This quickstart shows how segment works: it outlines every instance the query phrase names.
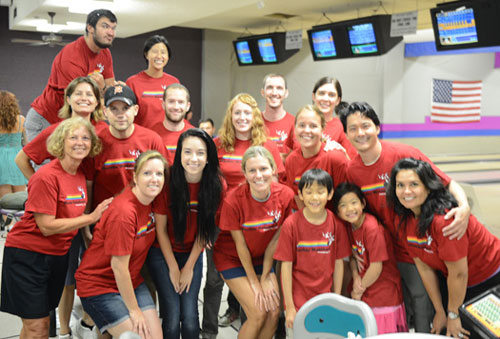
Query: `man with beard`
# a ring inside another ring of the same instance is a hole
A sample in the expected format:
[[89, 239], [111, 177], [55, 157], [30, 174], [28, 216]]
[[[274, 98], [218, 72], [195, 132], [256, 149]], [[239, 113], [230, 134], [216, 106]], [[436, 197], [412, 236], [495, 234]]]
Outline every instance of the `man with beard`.
[[172, 165], [174, 160], [178, 139], [183, 132], [191, 128], [195, 128], [185, 118], [186, 114], [190, 108], [190, 95], [188, 89], [181, 84], [176, 83], [168, 86], [165, 90], [163, 96], [163, 101], [162, 105], [165, 112], [165, 117], [162, 123], [155, 124], [151, 129], [160, 135], [166, 148], [167, 158], [168, 163]]
[[25, 125], [28, 141], [32, 141], [44, 128], [61, 120], [58, 116], [59, 109], [64, 105], [64, 90], [73, 79], [80, 76], [88, 76], [96, 82], [103, 93], [106, 87], [115, 84], [112, 57], [109, 50], [115, 37], [115, 32], [117, 25], [117, 18], [111, 11], [103, 9], [97, 9], [88, 14], [86, 24], [86, 34], [75, 41], [65, 46], [56, 56], [53, 62], [48, 82], [42, 94], [34, 100], [27, 114]]
[[266, 75], [263, 81], [263, 86], [261, 90], [261, 94], [265, 99], [265, 109], [262, 113], [268, 136], [271, 140], [275, 141], [283, 160], [283, 162], [290, 151], [290, 148], [286, 146], [287, 138], [293, 138], [294, 120], [295, 120], [294, 116], [286, 112], [283, 106], [283, 101], [287, 98], [288, 94], [286, 80], [283, 75], [271, 73], [271, 74]]

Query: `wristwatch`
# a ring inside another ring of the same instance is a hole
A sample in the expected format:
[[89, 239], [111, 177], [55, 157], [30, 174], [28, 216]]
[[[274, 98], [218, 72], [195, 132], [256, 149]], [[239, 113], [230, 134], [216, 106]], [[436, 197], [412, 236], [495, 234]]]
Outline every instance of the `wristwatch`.
[[454, 320], [458, 318], [459, 318], [459, 314], [456, 313], [451, 311], [448, 311], [448, 318], [452, 320]]

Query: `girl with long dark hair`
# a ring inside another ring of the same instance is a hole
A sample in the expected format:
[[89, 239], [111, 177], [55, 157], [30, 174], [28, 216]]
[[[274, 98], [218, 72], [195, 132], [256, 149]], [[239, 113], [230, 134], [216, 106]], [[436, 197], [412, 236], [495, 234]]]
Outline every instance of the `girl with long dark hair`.
[[181, 332], [183, 338], [199, 338], [198, 297], [202, 275], [202, 253], [205, 246], [214, 242], [216, 226], [215, 220], [224, 189], [224, 182], [220, 172], [215, 144], [207, 133], [199, 129], [191, 129], [184, 132], [179, 138], [173, 166], [171, 168], [170, 185], [166, 203], [157, 215], [158, 230], [157, 239], [160, 247], [152, 247], [148, 257], [148, 266], [158, 291], [164, 338], [180, 338]]

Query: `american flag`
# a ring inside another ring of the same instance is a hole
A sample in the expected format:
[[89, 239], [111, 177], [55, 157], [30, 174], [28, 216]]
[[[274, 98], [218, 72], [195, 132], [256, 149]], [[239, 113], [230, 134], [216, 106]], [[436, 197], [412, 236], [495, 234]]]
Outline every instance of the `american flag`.
[[482, 85], [482, 81], [456, 81], [433, 79], [433, 86], [431, 106], [431, 122], [452, 123], [476, 122], [480, 120]]

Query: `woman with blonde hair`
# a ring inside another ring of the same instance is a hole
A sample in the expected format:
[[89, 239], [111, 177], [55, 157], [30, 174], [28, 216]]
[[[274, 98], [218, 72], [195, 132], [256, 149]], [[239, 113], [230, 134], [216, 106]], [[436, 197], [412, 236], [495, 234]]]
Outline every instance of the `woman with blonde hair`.
[[68, 262], [68, 252], [73, 238], [80, 228], [97, 222], [112, 199], [104, 200], [91, 214], [83, 214], [87, 203], [86, 179], [80, 168], [81, 161], [89, 155], [94, 156], [100, 152], [101, 144], [90, 122], [80, 117], [76, 117], [62, 121], [47, 140], [47, 149], [55, 159], [34, 174], [28, 184], [28, 199], [26, 203], [24, 215], [8, 234], [3, 255], [1, 302], [1, 311], [20, 316], [23, 324], [20, 337], [49, 337], [49, 312], [57, 307], [63, 290]]
[[275, 175], [282, 176], [284, 173], [284, 168], [279, 151], [276, 146], [272, 141], [267, 139], [264, 122], [256, 101], [251, 95], [244, 93], [240, 93], [233, 98], [229, 103], [223, 122], [218, 134], [218, 138], [215, 138], [221, 170], [226, 180], [229, 190], [235, 187], [239, 184], [244, 181], [244, 176], [241, 170], [241, 162], [244, 152], [251, 146], [262, 146], [269, 150], [274, 158], [277, 168]]
[[289, 187], [272, 181], [276, 168], [274, 158], [267, 149], [261, 146], [252, 146], [244, 154], [242, 158], [242, 173], [246, 181], [229, 192], [224, 200], [221, 212], [219, 226], [221, 231], [214, 245], [213, 259], [216, 267], [245, 312], [247, 319], [239, 331], [239, 338], [269, 339], [273, 337], [277, 327], [280, 310], [279, 289], [275, 273], [272, 268], [274, 252], [277, 244], [280, 228], [284, 221], [292, 212], [292, 205], [294, 197], [293, 191]]
[[145, 262], [148, 252], [156, 237], [156, 221], [154, 215], [153, 201], [162, 191], [164, 183], [168, 176], [167, 160], [157, 151], [149, 150], [144, 152], [136, 159], [131, 184], [118, 195], [94, 230], [94, 238], [85, 254], [75, 276], [77, 283], [77, 292], [81, 299], [83, 308], [91, 317], [102, 334], [119, 338], [123, 332], [132, 331], [144, 338], [162, 339], [162, 331], [155, 304], [140, 272]]
[[24, 126], [24, 118], [21, 114], [19, 105], [15, 95], [7, 91], [0, 91], [0, 198], [7, 194], [26, 190], [26, 185], [27, 181], [17, 167], [14, 160], [16, 155], [22, 147], [23, 140], [26, 140]]

